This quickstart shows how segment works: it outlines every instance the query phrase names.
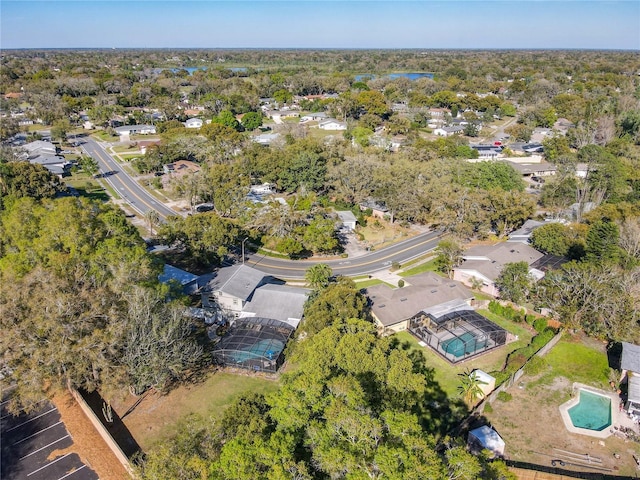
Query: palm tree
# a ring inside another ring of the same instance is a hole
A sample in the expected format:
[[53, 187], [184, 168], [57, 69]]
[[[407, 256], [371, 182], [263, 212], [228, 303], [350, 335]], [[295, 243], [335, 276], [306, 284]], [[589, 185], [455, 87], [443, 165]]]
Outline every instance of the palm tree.
[[487, 383], [480, 379], [477, 375], [476, 371], [470, 372], [466, 370], [462, 373], [458, 374], [461, 383], [458, 387], [458, 391], [460, 395], [468, 405], [472, 405], [477, 398], [481, 398], [484, 394], [482, 389], [482, 385], [486, 385]]
[[159, 214], [156, 210], [150, 209], [144, 213], [144, 217], [147, 222], [150, 233], [152, 237], [154, 234], [153, 227], [159, 224], [160, 222], [160, 216]]
[[333, 273], [331, 268], [327, 264], [319, 263], [312, 266], [306, 271], [305, 278], [309, 286], [314, 289], [318, 289], [326, 287], [329, 283], [331, 277]]

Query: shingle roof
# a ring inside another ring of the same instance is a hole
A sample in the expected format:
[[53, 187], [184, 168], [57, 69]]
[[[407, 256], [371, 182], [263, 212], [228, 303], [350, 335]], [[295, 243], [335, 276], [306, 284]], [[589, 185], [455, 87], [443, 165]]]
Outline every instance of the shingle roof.
[[530, 266], [545, 255], [526, 244], [508, 243], [504, 242], [491, 246], [481, 246], [473, 247], [464, 252], [463, 256], [465, 259], [458, 268], [462, 270], [474, 270], [491, 280], [496, 280], [503, 268], [508, 263], [512, 263], [524, 261]]
[[407, 278], [407, 280], [411, 285], [401, 288], [393, 289], [385, 284], [376, 285], [366, 289], [366, 294], [370, 300], [372, 312], [381, 323], [385, 326], [393, 325], [409, 318], [421, 311], [456, 300], [467, 300], [473, 298], [472, 292], [458, 282], [441, 277], [432, 272], [425, 273]]
[[626, 342], [622, 342], [621, 369], [631, 371], [640, 374], [640, 346], [632, 344]]
[[233, 265], [235, 266], [221, 268], [216, 275], [207, 285], [207, 290], [212, 291], [220, 291], [224, 293], [241, 299], [245, 301], [249, 298], [254, 291], [264, 280], [266, 276], [264, 273], [245, 265]]
[[285, 322], [296, 328], [303, 315], [304, 305], [308, 297], [310, 290], [302, 288], [293, 287], [282, 285], [268, 284], [259, 287], [255, 291], [250, 302], [245, 305], [243, 312], [255, 313], [258, 317], [273, 319]]

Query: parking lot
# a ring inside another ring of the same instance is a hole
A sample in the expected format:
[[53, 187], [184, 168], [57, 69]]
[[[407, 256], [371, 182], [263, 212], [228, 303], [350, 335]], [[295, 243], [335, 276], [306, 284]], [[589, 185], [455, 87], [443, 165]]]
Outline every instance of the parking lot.
[[66, 429], [57, 408], [47, 400], [41, 401], [33, 412], [13, 416], [7, 410], [9, 395], [3, 395], [0, 413], [0, 440], [1, 444], [0, 477], [4, 480], [98, 480], [97, 474], [81, 461], [77, 454], [63, 451], [53, 457], [52, 452], [67, 449], [73, 445], [73, 440]]

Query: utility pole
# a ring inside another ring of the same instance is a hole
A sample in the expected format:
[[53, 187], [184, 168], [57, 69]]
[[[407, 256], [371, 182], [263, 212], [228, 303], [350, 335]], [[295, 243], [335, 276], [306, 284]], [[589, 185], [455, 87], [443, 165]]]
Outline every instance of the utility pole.
[[244, 266], [245, 262], [245, 243], [248, 239], [250, 237], [245, 237], [242, 241], [242, 263]]

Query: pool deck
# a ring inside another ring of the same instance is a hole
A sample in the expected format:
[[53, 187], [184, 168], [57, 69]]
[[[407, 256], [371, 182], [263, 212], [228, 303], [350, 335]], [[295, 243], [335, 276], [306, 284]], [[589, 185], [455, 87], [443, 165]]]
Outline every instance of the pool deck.
[[[610, 392], [599, 389], [583, 384], [575, 382], [573, 385], [573, 398], [559, 406], [561, 416], [568, 431], [572, 433], [580, 434], [602, 439], [607, 438], [614, 433], [613, 427], [622, 424], [627, 424], [623, 421], [627, 418], [623, 413], [620, 413], [618, 406], [621, 400], [616, 392]], [[568, 412], [570, 408], [578, 404], [580, 399], [579, 392], [581, 389], [611, 399], [611, 424], [603, 429], [599, 431], [576, 427], [573, 424]]]

